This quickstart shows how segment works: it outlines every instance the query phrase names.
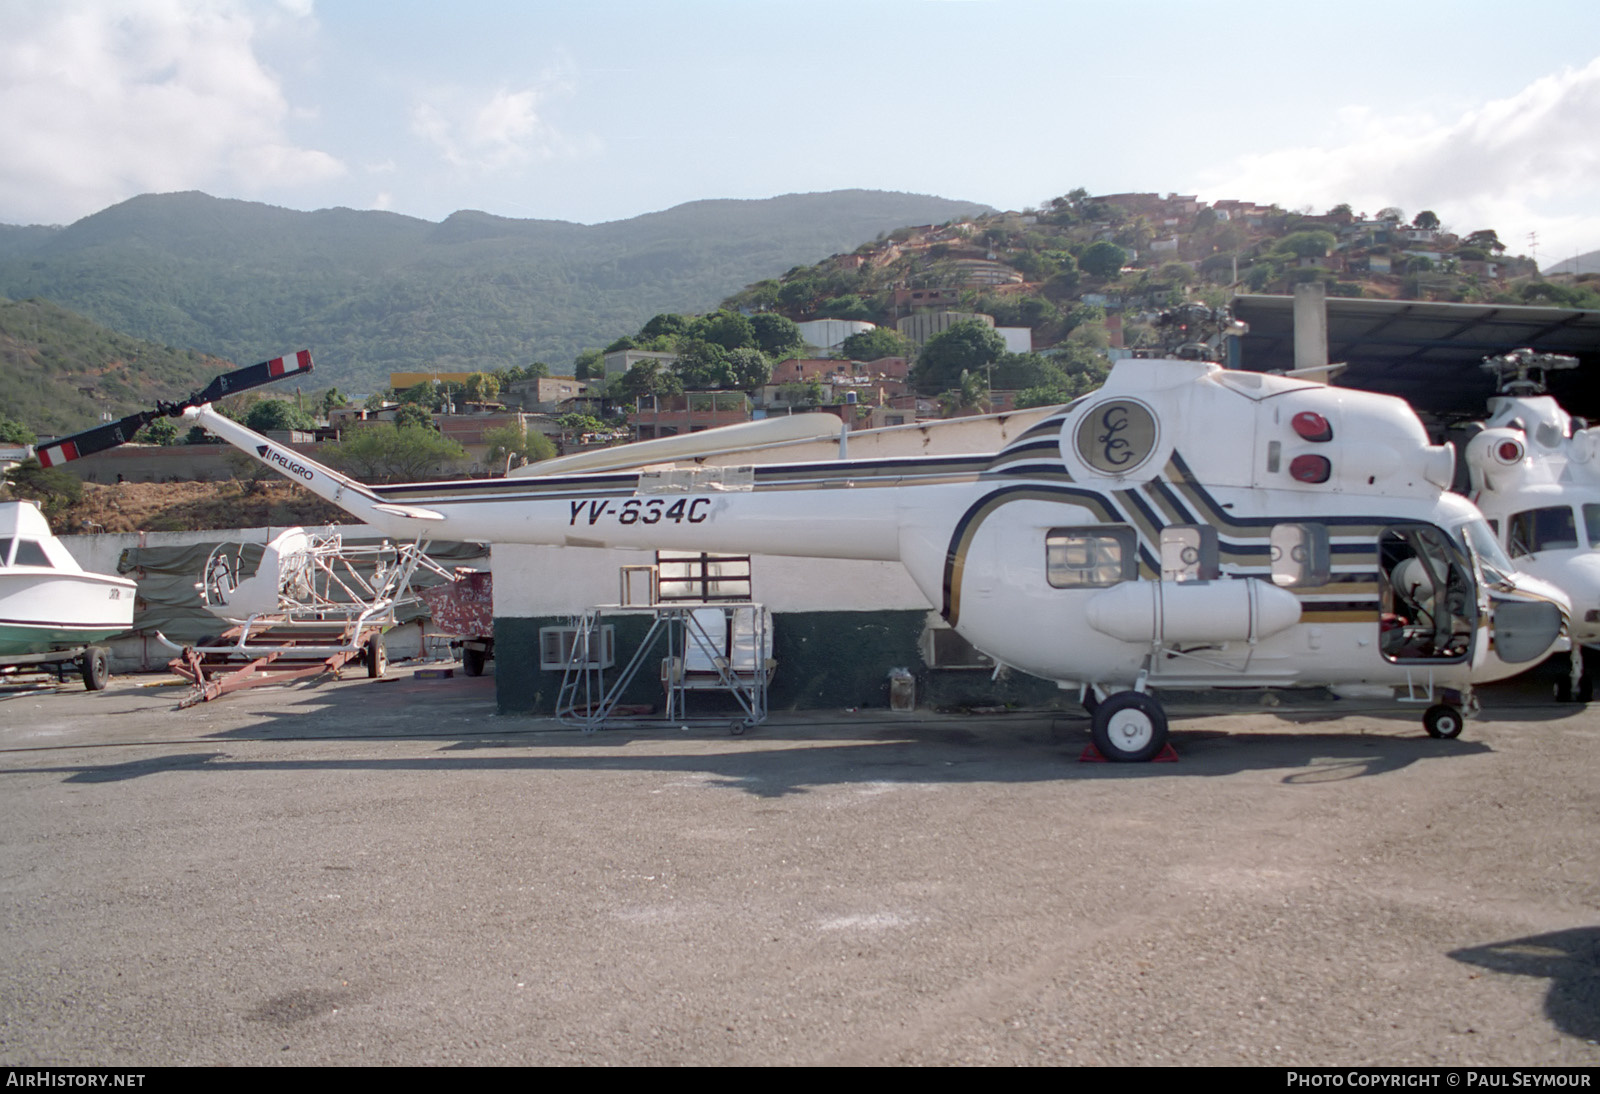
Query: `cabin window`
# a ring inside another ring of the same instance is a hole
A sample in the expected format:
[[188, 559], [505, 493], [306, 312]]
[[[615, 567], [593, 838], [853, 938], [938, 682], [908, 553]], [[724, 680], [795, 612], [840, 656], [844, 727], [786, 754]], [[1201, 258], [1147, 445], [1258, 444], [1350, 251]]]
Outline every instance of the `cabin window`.
[[1590, 503], [1583, 506], [1583, 513], [1589, 547], [1600, 548], [1600, 505]]
[[1177, 582], [1208, 581], [1220, 577], [1217, 530], [1211, 525], [1175, 525], [1163, 528], [1160, 535], [1162, 580]]
[[0, 537], [0, 568], [7, 565], [11, 551], [13, 540], [9, 537]]
[[1062, 528], [1049, 530], [1046, 539], [1047, 581], [1055, 588], [1091, 588], [1111, 586], [1137, 577], [1137, 541], [1132, 527], [1096, 526], [1088, 528]]
[[24, 540], [19, 540], [17, 544], [16, 556], [13, 565], [22, 566], [47, 567], [52, 565], [38, 541]]
[[1511, 517], [1508, 526], [1508, 547], [1512, 558], [1545, 550], [1578, 548], [1579, 544], [1574, 513], [1570, 506], [1555, 506], [1524, 511]]
[[1273, 583], [1281, 587], [1311, 587], [1325, 585], [1331, 577], [1327, 531], [1322, 524], [1300, 523], [1286, 523], [1274, 526], [1270, 533], [1269, 544]]

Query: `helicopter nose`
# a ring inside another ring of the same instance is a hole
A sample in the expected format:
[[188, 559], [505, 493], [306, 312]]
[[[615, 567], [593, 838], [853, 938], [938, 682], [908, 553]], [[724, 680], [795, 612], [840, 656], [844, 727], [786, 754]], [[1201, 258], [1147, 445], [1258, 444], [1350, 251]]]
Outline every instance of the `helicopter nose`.
[[1568, 613], [1564, 603], [1553, 598], [1507, 599], [1494, 598], [1491, 625], [1494, 651], [1505, 664], [1527, 664], [1543, 658], [1554, 647], [1567, 622]]
[[1600, 553], [1588, 552], [1571, 559], [1567, 564], [1568, 570], [1561, 584], [1572, 600], [1571, 636], [1575, 642], [1586, 645], [1600, 644]]

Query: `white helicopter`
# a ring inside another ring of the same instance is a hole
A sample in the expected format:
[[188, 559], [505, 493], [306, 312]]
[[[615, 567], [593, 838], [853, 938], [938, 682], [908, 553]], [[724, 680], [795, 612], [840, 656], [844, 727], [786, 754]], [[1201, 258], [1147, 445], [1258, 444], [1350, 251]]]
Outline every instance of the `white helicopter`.
[[[1429, 704], [1422, 721], [1433, 737], [1456, 737], [1474, 708], [1473, 685], [1507, 677], [1540, 661], [1563, 640], [1566, 610], [1559, 592], [1515, 575], [1475, 506], [1450, 490], [1454, 449], [1432, 444], [1404, 401], [1295, 378], [1224, 370], [1193, 343], [1171, 358], [1120, 361], [1102, 388], [1058, 409], [998, 453], [733, 467], [685, 467], [369, 487], [264, 438], [213, 410], [206, 395], [220, 384], [229, 391], [312, 367], [308, 352], [229, 373], [190, 400], [158, 408], [197, 424], [390, 535], [592, 547], [621, 547], [899, 561], [952, 627], [995, 661], [1074, 689], [1091, 713], [1094, 744], [1111, 761], [1148, 761], [1165, 748], [1168, 719], [1151, 689], [1364, 684], [1390, 685], [1404, 701]], [[117, 423], [42, 448], [41, 462], [52, 464], [115, 444], [134, 430]]]
[[1558, 700], [1589, 702], [1594, 684], [1584, 665], [1584, 648], [1600, 645], [1600, 430], [1570, 416], [1546, 391], [1546, 372], [1576, 368], [1577, 358], [1519, 349], [1484, 361], [1483, 367], [1497, 376], [1500, 392], [1489, 400], [1489, 416], [1465, 447], [1464, 458], [1473, 498], [1518, 569], [1562, 589], [1571, 602], [1572, 672], [1555, 687]]

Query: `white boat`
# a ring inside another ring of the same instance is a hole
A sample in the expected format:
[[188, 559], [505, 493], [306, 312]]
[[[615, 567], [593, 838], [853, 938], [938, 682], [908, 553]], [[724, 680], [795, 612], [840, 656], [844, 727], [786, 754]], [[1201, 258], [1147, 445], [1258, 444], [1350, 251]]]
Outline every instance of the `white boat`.
[[0, 658], [84, 646], [131, 629], [135, 604], [136, 582], [125, 578], [84, 571], [62, 544], [51, 534], [48, 524], [32, 501], [0, 502]]

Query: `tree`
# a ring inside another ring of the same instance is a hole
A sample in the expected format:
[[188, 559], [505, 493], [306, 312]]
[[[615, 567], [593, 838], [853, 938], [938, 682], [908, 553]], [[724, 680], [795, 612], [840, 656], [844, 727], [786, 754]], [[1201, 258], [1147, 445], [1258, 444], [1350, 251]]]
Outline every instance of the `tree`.
[[791, 407], [800, 408], [821, 405], [824, 397], [823, 385], [816, 379], [810, 381], [783, 384], [778, 388], [779, 400]]
[[1463, 242], [1468, 246], [1486, 249], [1497, 254], [1505, 252], [1505, 246], [1499, 239], [1496, 230], [1492, 229], [1476, 230], [1469, 234]]
[[332, 410], [346, 407], [351, 401], [335, 387], [329, 387], [322, 395], [318, 403], [325, 418]]
[[297, 430], [310, 430], [316, 427], [311, 418], [288, 401], [280, 399], [265, 399], [252, 406], [246, 415], [243, 424], [257, 432]]
[[885, 357], [909, 357], [911, 353], [911, 344], [894, 330], [887, 327], [875, 327], [847, 337], [840, 346], [840, 350], [849, 360], [870, 361]]
[[1127, 254], [1122, 248], [1111, 242], [1102, 240], [1092, 244], [1084, 250], [1078, 259], [1078, 268], [1091, 275], [1105, 280], [1116, 277], [1127, 260]]
[[821, 290], [820, 282], [813, 274], [806, 273], [792, 279], [786, 279], [778, 291], [778, 301], [785, 310], [804, 315], [810, 315], [818, 300]]
[[1299, 257], [1324, 257], [1337, 245], [1337, 239], [1335, 235], [1322, 229], [1291, 233], [1279, 240], [1275, 248], [1277, 252], [1292, 254]]
[[587, 434], [608, 432], [612, 429], [600, 419], [588, 414], [580, 413], [574, 413], [560, 416], [557, 421], [563, 432], [580, 435]]
[[685, 390], [716, 390], [733, 386], [733, 378], [727, 351], [719, 342], [695, 341], [680, 354], [673, 367]]
[[503, 465], [501, 474], [508, 474], [512, 467], [554, 457], [556, 453], [555, 445], [544, 434], [537, 431], [527, 431], [514, 423], [484, 431], [483, 440], [488, 447], [486, 458], [491, 465]]
[[329, 462], [360, 479], [376, 482], [415, 481], [439, 477], [443, 472], [466, 459], [466, 454], [459, 444], [434, 430], [413, 426], [394, 426], [378, 424], [351, 430], [340, 442], [324, 450]]
[[443, 396], [439, 386], [433, 381], [424, 381], [397, 393], [399, 403], [419, 406], [431, 411], [439, 410], [443, 402]]
[[474, 372], [469, 375], [464, 385], [464, 394], [469, 402], [488, 402], [494, 400], [499, 393], [500, 387], [499, 381], [489, 374], [482, 372]]
[[766, 357], [758, 350], [750, 348], [738, 348], [727, 353], [726, 365], [730, 380], [729, 386], [738, 390], [749, 391], [768, 383], [771, 378], [772, 368]]
[[923, 348], [911, 373], [911, 379], [917, 390], [927, 394], [936, 394], [959, 386], [962, 371], [981, 374], [984, 368], [1000, 358], [1006, 352], [1005, 341], [993, 328], [977, 320], [961, 320], [930, 339]]
[[22, 422], [0, 414], [0, 443], [19, 445], [33, 444], [37, 442], [37, 435]]
[[804, 343], [798, 326], [786, 317], [772, 312], [764, 312], [751, 317], [750, 321], [754, 330], [757, 344], [761, 351], [774, 359], [779, 359], [799, 351]]
[[603, 351], [596, 349], [590, 349], [579, 352], [574, 361], [574, 376], [578, 379], [600, 379], [604, 377]]
[[422, 407], [415, 403], [402, 403], [395, 411], [394, 423], [397, 428], [418, 428], [436, 431], [436, 426], [431, 414]]
[[1441, 222], [1435, 213], [1430, 210], [1423, 210], [1416, 215], [1412, 222], [1413, 227], [1425, 230], [1435, 230], [1439, 228]]
[[939, 396], [944, 416], [949, 417], [963, 410], [971, 409], [986, 411], [990, 405], [989, 393], [983, 374], [964, 370], [959, 376], [957, 385]]
[[175, 420], [169, 417], [162, 417], [151, 422], [138, 431], [134, 438], [134, 443], [169, 446], [181, 443], [179, 428]]
[[617, 396], [628, 401], [645, 395], [668, 396], [680, 394], [685, 389], [682, 380], [673, 372], [663, 368], [658, 360], [649, 359], [635, 363], [625, 374], [616, 377]]
[[865, 300], [857, 294], [850, 293], [829, 300], [824, 309], [828, 318], [850, 320], [873, 321], [879, 317], [879, 313]]
[[69, 506], [80, 500], [83, 492], [82, 483], [70, 473], [54, 468], [44, 468], [36, 458], [31, 457], [5, 473], [5, 480], [15, 497], [34, 500], [47, 518], [56, 517]]
[[1064, 385], [1066, 381], [1065, 375], [1058, 366], [1042, 355], [1035, 353], [1017, 354], [1008, 352], [996, 361], [988, 376], [991, 388], [1002, 390], [1021, 390], [1041, 386]]
[[757, 346], [756, 331], [750, 320], [735, 312], [721, 310], [695, 320], [686, 332], [690, 338], [717, 345], [727, 350]]
[[649, 339], [664, 336], [675, 337], [687, 331], [690, 321], [682, 315], [673, 313], [662, 313], [656, 315], [643, 326], [639, 333], [642, 338]]

